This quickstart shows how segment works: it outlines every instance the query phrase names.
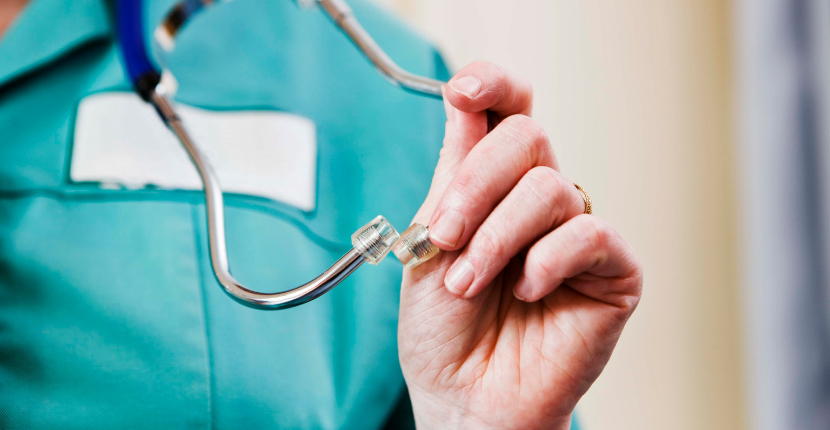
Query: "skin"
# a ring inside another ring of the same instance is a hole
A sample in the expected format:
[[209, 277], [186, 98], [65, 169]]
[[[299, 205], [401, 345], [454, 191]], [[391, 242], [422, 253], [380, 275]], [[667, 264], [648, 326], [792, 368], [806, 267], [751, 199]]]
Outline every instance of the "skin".
[[29, 0], [2, 0], [0, 3], [0, 39], [1, 39], [14, 20], [24, 7]]
[[[474, 63], [455, 75], [444, 92], [447, 114], [446, 135], [430, 192], [413, 221], [431, 226], [431, 240], [446, 252], [403, 275], [399, 331], [399, 354], [419, 429], [568, 429], [575, 405], [606, 365], [624, 326], [640, 299], [643, 271], [633, 251], [609, 225], [594, 215], [583, 215], [584, 201], [572, 183], [560, 174], [554, 151], [541, 127], [531, 119], [532, 91], [526, 81], [490, 63]], [[27, 2], [23, 0], [0, 1], [0, 39]]]
[[585, 205], [582, 194], [560, 173], [555, 153], [543, 129], [531, 117], [532, 89], [525, 80], [492, 64], [479, 61], [460, 71], [445, 87], [446, 135], [429, 194], [413, 221], [430, 226], [431, 240], [444, 251], [428, 263], [404, 272], [399, 325], [399, 352], [403, 372], [409, 388], [418, 429], [568, 429], [575, 405], [605, 367], [624, 326], [640, 300], [643, 270], [632, 249], [609, 224], [595, 215], [584, 215]]

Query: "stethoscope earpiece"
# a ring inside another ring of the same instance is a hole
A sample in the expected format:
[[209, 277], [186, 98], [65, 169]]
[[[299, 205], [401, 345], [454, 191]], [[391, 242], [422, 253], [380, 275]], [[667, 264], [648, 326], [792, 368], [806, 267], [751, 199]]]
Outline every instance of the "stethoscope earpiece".
[[[259, 309], [285, 309], [305, 303], [318, 297], [330, 290], [364, 263], [377, 264], [392, 250], [407, 268], [414, 267], [436, 255], [439, 250], [429, 240], [426, 228], [414, 223], [401, 236], [384, 217], [379, 216], [355, 232], [352, 238], [353, 248], [319, 276], [308, 283], [287, 291], [276, 293], [261, 293], [245, 288], [230, 273], [226, 247], [223, 194], [218, 180], [208, 160], [193, 141], [169, 99], [175, 91], [176, 81], [167, 70], [159, 71], [151, 62], [144, 42], [142, 1], [138, 0], [119, 0], [117, 6], [118, 33], [126, 70], [133, 87], [142, 99], [153, 105], [165, 124], [182, 144], [198, 171], [204, 190], [208, 223], [208, 237], [212, 269], [218, 281], [232, 298], [247, 306]], [[359, 23], [346, 3], [341, 0], [298, 0], [302, 4], [317, 4], [388, 80], [413, 93], [441, 98], [443, 82], [406, 72], [391, 60]], [[154, 38], [163, 51], [173, 51], [176, 38], [187, 22], [201, 11], [214, 4], [213, 0], [184, 0], [174, 6], [154, 32]]]

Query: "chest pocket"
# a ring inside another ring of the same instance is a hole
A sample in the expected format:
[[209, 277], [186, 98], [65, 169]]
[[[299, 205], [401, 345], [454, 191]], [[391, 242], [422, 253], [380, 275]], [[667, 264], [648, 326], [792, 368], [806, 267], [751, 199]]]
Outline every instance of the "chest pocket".
[[[180, 104], [177, 110], [199, 148], [204, 152], [215, 171], [224, 191], [260, 197], [281, 202], [308, 213], [316, 208], [317, 160], [316, 128], [313, 121], [302, 116], [276, 111], [211, 111]], [[75, 128], [70, 177], [74, 182], [96, 182], [104, 185], [132, 188], [155, 187], [165, 189], [202, 190], [202, 185], [196, 170], [183, 147], [167, 129], [152, 108], [132, 93], [106, 92], [86, 97], [79, 105]]]

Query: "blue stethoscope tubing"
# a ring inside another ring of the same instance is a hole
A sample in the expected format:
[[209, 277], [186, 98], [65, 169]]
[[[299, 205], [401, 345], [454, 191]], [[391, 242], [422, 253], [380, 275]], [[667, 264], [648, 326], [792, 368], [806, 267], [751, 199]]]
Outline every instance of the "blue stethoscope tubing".
[[142, 0], [118, 0], [116, 5], [117, 35], [127, 75], [135, 90], [145, 101], [149, 101], [150, 95], [161, 78], [161, 73], [151, 60], [146, 48], [148, 45], [145, 40]]

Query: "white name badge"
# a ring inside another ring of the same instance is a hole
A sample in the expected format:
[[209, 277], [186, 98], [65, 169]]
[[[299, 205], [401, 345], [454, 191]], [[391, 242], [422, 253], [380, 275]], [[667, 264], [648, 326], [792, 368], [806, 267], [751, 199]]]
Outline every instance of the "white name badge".
[[[223, 191], [258, 196], [283, 202], [305, 211], [314, 210], [316, 200], [317, 150], [315, 125], [311, 120], [297, 115], [271, 111], [211, 111], [179, 104], [176, 109], [197, 145], [208, 158], [217, 175]], [[70, 178], [77, 182], [98, 182], [105, 186], [117, 185], [132, 188], [140, 188], [150, 185], [166, 189], [201, 190], [202, 185], [196, 170], [184, 149], [162, 122], [151, 106], [132, 93], [110, 92], [87, 97], [81, 101], [76, 121], [70, 171]]]

